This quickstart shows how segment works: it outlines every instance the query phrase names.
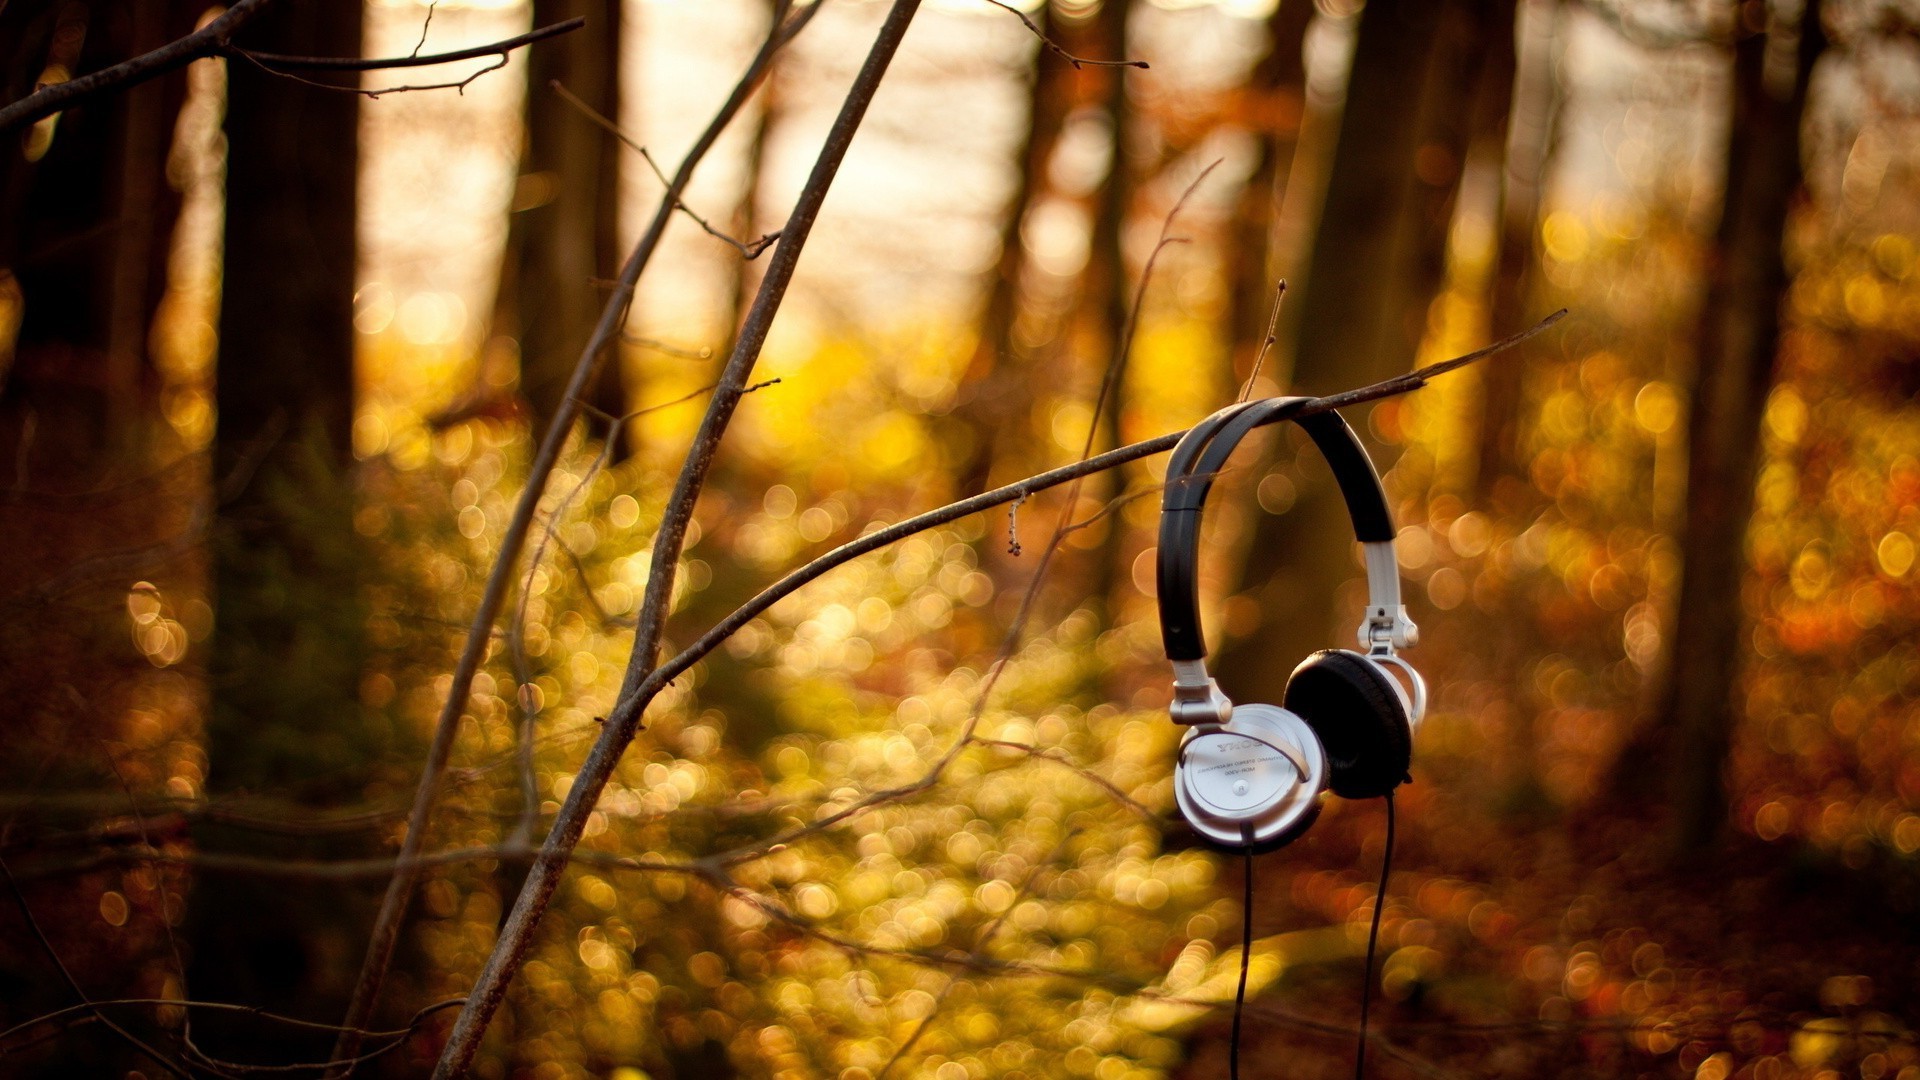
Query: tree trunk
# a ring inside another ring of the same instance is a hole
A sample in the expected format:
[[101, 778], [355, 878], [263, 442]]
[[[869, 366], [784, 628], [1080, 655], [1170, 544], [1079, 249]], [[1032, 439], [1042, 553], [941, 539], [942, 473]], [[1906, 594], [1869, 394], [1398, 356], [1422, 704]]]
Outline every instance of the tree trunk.
[[[1435, 201], [1450, 203], [1458, 180], [1458, 151], [1425, 192], [1418, 190], [1423, 148], [1452, 146], [1445, 119], [1466, 113], [1473, 81], [1434, 68], [1437, 55], [1454, 69], [1461, 57], [1441, 51], [1459, 26], [1489, 22], [1490, 0], [1370, 0], [1360, 17], [1347, 94], [1308, 270], [1300, 295], [1291, 384], [1301, 392], [1324, 393], [1361, 385], [1410, 369], [1432, 293], [1432, 256], [1420, 250], [1446, 235], [1432, 227]], [[1289, 514], [1259, 516], [1241, 587], [1253, 591], [1265, 617], [1258, 631], [1223, 651], [1219, 666], [1223, 681], [1236, 700], [1279, 701], [1292, 666], [1307, 653], [1331, 646], [1351, 647], [1359, 609], [1335, 611], [1337, 586], [1358, 574], [1345, 507], [1324, 468], [1314, 464]], [[1357, 428], [1365, 432], [1364, 416], [1354, 416]]]
[[[1467, 160], [1476, 143], [1503, 145], [1513, 96], [1516, 0], [1457, 0], [1445, 5], [1437, 53], [1423, 94], [1422, 138], [1416, 156], [1413, 206], [1403, 219], [1409, 274], [1401, 281], [1398, 305], [1406, 339], [1417, 348], [1429, 325], [1432, 303], [1447, 284], [1450, 235]], [[1477, 56], [1477, 63], [1456, 63], [1462, 56]]]
[[[1127, 407], [1128, 347], [1126, 328], [1135, 300], [1123, 241], [1136, 185], [1132, 167], [1135, 154], [1134, 117], [1128, 94], [1128, 67], [1102, 68], [1107, 80], [1101, 106], [1111, 130], [1109, 168], [1097, 192], [1088, 259], [1079, 302], [1083, 319], [1091, 320], [1093, 332], [1079, 339], [1088, 342], [1097, 378], [1094, 384], [1095, 434], [1091, 448], [1096, 452], [1121, 446], [1123, 415]], [[1124, 531], [1119, 516], [1110, 515], [1096, 527], [1100, 539], [1087, 592], [1104, 618], [1115, 585], [1126, 578], [1121, 547]], [[1092, 36], [1097, 58], [1127, 59], [1129, 0], [1103, 0], [1095, 19]], [[1095, 478], [1088, 488], [1110, 499], [1121, 496], [1134, 469], [1122, 467]]]
[[[0, 168], [0, 396], [0, 472], [10, 484], [81, 482], [126, 463], [144, 446], [157, 415], [158, 379], [148, 351], [148, 330], [166, 286], [166, 270], [180, 199], [165, 178], [174, 122], [186, 92], [184, 71], [78, 105], [32, 131]], [[0, 39], [7, 40], [8, 101], [23, 95], [51, 65], [80, 75], [158, 46], [191, 30], [197, 9], [174, 0], [168, 3], [103, 2], [27, 7], [0, 17]], [[6, 309], [16, 304], [19, 323], [11, 335]]]
[[[351, 441], [354, 395], [353, 301], [359, 97], [272, 76], [245, 62], [228, 64], [226, 222], [213, 476], [221, 492], [214, 571], [217, 624], [210, 663], [213, 705], [205, 733], [209, 795], [270, 791], [284, 798], [321, 802], [359, 795], [382, 743], [358, 706], [364, 615], [356, 583], [362, 561], [352, 522]], [[193, 994], [312, 1016], [343, 1010], [359, 943], [350, 892], [318, 886], [290, 893], [283, 885], [232, 877], [202, 882], [193, 902]], [[361, 5], [277, 4], [245, 29], [244, 43], [265, 52], [360, 55]], [[211, 1051], [263, 1062], [324, 1059], [330, 1038], [296, 1038], [249, 1022], [195, 1018], [196, 1034]], [[196, 835], [201, 845], [244, 852], [260, 838], [210, 825]], [[344, 855], [319, 840], [291, 851], [276, 837], [271, 857]]]
[[[1002, 220], [999, 256], [982, 313], [974, 356], [954, 411], [959, 447], [955, 486], [958, 494], [974, 494], [989, 487], [993, 468], [1012, 440], [1026, 406], [1030, 404], [1028, 359], [1014, 343], [1014, 330], [1020, 313], [1021, 287], [1029, 262], [1021, 233], [1029, 212], [1047, 190], [1045, 174], [1066, 119], [1071, 98], [1071, 68], [1055, 51], [1036, 45], [1027, 112], [1030, 122], [1024, 141], [1014, 152], [1019, 165], [1015, 185]], [[1050, 25], [1049, 8], [1043, 6], [1030, 16], [1045, 31]]]
[[[1739, 592], [1747, 564], [1744, 545], [1753, 499], [1759, 430], [1779, 345], [1780, 309], [1789, 280], [1782, 249], [1792, 203], [1801, 186], [1800, 135], [1810, 73], [1825, 43], [1818, 0], [1808, 0], [1799, 28], [1798, 47], [1789, 80], [1767, 70], [1769, 43], [1792, 28], [1743, 20], [1734, 49], [1732, 108], [1722, 211], [1700, 324], [1690, 419], [1687, 515], [1682, 532], [1682, 570], [1676, 623], [1660, 721], [1672, 765], [1673, 843], [1680, 854], [1696, 851], [1712, 842], [1726, 827], [1725, 767], [1737, 714], [1732, 701], [1745, 627]], [[1764, 5], [1747, 4], [1742, 14], [1767, 17]]]
[[[1498, 235], [1494, 274], [1489, 294], [1489, 323], [1495, 336], [1513, 332], [1528, 323], [1530, 293], [1537, 264], [1537, 238], [1544, 184], [1556, 139], [1559, 112], [1554, 53], [1562, 7], [1559, 0], [1528, 0], [1527, 17], [1522, 24], [1528, 40], [1508, 59], [1515, 65], [1512, 118], [1508, 126], [1497, 224]], [[1481, 401], [1474, 469], [1474, 505], [1495, 507], [1501, 480], [1518, 477], [1518, 423], [1525, 366], [1510, 360], [1480, 366]]]
[[[521, 394], [529, 406], [534, 431], [540, 431], [556, 412], [566, 385], [605, 303], [602, 285], [619, 271], [617, 204], [621, 145], [616, 137], [568, 101], [552, 84], [556, 82], [609, 120], [619, 123], [621, 0], [534, 0], [532, 18], [537, 26], [585, 16], [586, 28], [525, 51], [528, 68], [524, 151], [495, 312], [495, 330], [518, 340]], [[589, 393], [589, 405], [608, 416], [620, 416], [630, 408], [623, 364], [613, 357]]]
[[[0, 142], [0, 490], [1, 589], [13, 600], [0, 646], [0, 694], [8, 703], [0, 787], [12, 793], [59, 790], [113, 791], [124, 776], [148, 795], [191, 730], [170, 718], [168, 740], [124, 740], [126, 710], [174, 698], [179, 671], [156, 671], [128, 646], [122, 598], [137, 577], [152, 576], [178, 602], [191, 594], [193, 573], [180, 558], [108, 558], [122, 569], [85, 573], [88, 557], [163, 543], [186, 528], [177, 498], [199, 473], [191, 462], [160, 477], [158, 384], [147, 337], [162, 295], [180, 198], [167, 182], [166, 163], [188, 80], [183, 70], [116, 94], [94, 98]], [[9, 103], [26, 96], [52, 67], [80, 77], [191, 31], [198, 9], [174, 0], [15, 3], [0, 6], [0, 92]], [[96, 999], [153, 995], [175, 971], [156, 904], [131, 916], [106, 949], [93, 907], [102, 887], [98, 873], [20, 883], [19, 892], [77, 982]], [[119, 1041], [72, 1035], [52, 1048], [9, 1057], [0, 1072], [19, 1079], [125, 1075], [154, 1065]], [[71, 1003], [70, 992], [15, 915], [0, 960], [7, 1014], [41, 1015]], [[54, 820], [24, 806], [9, 814], [9, 857]], [[82, 571], [84, 590], [51, 604], [35, 601], [33, 588]], [[181, 874], [163, 872], [154, 882], [161, 897], [180, 888]], [[108, 494], [76, 499], [89, 487]]]
[[1263, 348], [1275, 294], [1277, 273], [1274, 231], [1300, 136], [1305, 107], [1304, 38], [1315, 9], [1309, 0], [1282, 0], [1268, 19], [1269, 52], [1253, 69], [1246, 91], [1251, 115], [1258, 131], [1256, 161], [1236, 208], [1235, 235], [1228, 252], [1231, 287], [1229, 321], [1236, 372], [1244, 379]]

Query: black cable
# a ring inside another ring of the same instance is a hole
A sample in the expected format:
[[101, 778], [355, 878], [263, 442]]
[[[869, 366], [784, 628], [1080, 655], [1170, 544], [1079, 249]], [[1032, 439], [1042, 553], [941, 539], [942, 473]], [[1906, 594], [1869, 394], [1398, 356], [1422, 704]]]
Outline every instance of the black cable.
[[1230, 1080], [1239, 1080], [1239, 1047], [1244, 1003], [1249, 970], [1252, 936], [1253, 896], [1253, 845], [1249, 844], [1244, 848], [1243, 943], [1238, 984], [1232, 1020], [1229, 1065]]
[[1384, 796], [1386, 803], [1386, 833], [1380, 878], [1372, 918], [1366, 953], [1357, 1050], [1354, 1080], [1363, 1080], [1365, 1055], [1367, 1045], [1368, 1019], [1373, 980], [1373, 967], [1395, 841], [1395, 802], [1390, 789]]

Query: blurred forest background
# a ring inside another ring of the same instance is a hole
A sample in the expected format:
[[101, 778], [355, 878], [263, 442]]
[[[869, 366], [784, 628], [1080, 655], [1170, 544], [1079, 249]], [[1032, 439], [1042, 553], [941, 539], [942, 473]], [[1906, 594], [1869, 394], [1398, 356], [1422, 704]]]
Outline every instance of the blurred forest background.
[[[676, 557], [664, 648], [672, 656], [793, 566], [917, 512], [1191, 422], [1242, 394], [1339, 392], [1459, 354], [1571, 308], [1545, 335], [1413, 394], [1347, 412], [1385, 469], [1432, 708], [1419, 736], [1384, 910], [1371, 1076], [1920, 1079], [1920, 570], [1920, 8], [1895, 0], [1029, 0], [1015, 12], [983, 0], [928, 0], [906, 35], [827, 199]], [[240, 0], [236, 46], [9, 127], [0, 176], [0, 777], [0, 1073], [17, 1076], [424, 1075], [621, 694], [661, 526], [704, 404], [788, 238], [776, 239], [889, 4], [755, 0]], [[834, 569], [751, 619], [660, 693], [603, 792], [473, 1065], [486, 1078], [1224, 1077], [1244, 864], [1196, 846], [1170, 813], [1173, 728], [1153, 600], [1155, 457], [915, 535]], [[1349, 643], [1363, 595], [1350, 532], [1326, 471], [1291, 432], [1272, 432], [1215, 492], [1203, 562], [1217, 674], [1237, 701], [1275, 701], [1300, 657]], [[1374, 802], [1332, 804], [1306, 839], [1256, 861], [1247, 1076], [1348, 1075], [1385, 817]], [[183, 37], [217, 14], [198, 0], [0, 1], [6, 105]], [[776, 20], [797, 27], [669, 215], [661, 192]], [[637, 239], [671, 217], [596, 382], [570, 405], [567, 383]], [[580, 15], [584, 28], [442, 67], [340, 71], [287, 56], [414, 58], [497, 42]], [[446, 765], [424, 830], [407, 823], [444, 712]], [[530, 475], [530, 531], [507, 543]], [[552, 476], [535, 449], [560, 416]], [[481, 599], [504, 543], [497, 611]]]

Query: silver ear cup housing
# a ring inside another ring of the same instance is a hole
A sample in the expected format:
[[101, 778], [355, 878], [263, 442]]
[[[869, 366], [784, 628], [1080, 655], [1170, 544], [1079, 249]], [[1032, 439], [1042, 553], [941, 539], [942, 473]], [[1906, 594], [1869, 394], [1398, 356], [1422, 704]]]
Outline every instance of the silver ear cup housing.
[[1228, 724], [1195, 726], [1182, 739], [1174, 776], [1176, 801], [1182, 816], [1204, 840], [1223, 847], [1276, 846], [1295, 838], [1315, 820], [1329, 782], [1326, 756], [1308, 725], [1294, 713], [1271, 704], [1235, 706]]

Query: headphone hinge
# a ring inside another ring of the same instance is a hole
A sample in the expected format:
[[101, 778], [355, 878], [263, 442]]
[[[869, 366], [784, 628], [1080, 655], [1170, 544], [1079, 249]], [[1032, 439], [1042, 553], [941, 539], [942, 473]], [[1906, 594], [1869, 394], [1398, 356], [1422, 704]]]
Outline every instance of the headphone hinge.
[[1369, 655], [1392, 655], [1395, 649], [1410, 647], [1418, 643], [1418, 627], [1407, 615], [1404, 605], [1392, 609], [1382, 606], [1369, 607], [1358, 634], [1359, 644]]
[[1200, 724], [1226, 724], [1232, 717], [1233, 705], [1206, 671], [1203, 660], [1174, 660], [1173, 665], [1175, 674], [1173, 698], [1168, 710], [1174, 722], [1187, 725]]

